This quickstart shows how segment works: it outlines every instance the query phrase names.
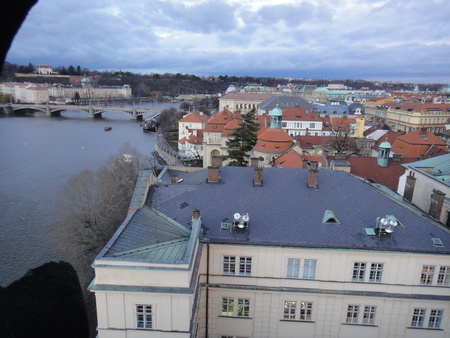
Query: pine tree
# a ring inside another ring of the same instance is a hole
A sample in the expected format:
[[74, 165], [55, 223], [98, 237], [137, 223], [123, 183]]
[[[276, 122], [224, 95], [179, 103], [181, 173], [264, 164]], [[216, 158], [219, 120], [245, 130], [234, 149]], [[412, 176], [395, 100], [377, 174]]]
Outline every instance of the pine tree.
[[229, 166], [246, 166], [249, 161], [248, 160], [251, 151], [257, 142], [257, 132], [259, 129], [259, 125], [255, 118], [256, 112], [254, 108], [248, 113], [242, 115], [243, 119], [239, 123], [239, 127], [234, 130], [230, 135], [232, 137], [226, 143], [229, 149], [228, 152], [228, 158], [231, 159]]

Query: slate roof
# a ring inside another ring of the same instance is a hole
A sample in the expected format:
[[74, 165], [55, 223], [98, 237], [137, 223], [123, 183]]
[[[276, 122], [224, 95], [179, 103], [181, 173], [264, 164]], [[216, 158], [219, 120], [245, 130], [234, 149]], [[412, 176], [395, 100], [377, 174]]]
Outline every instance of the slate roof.
[[[201, 214], [203, 231], [205, 240], [215, 243], [228, 243], [254, 245], [342, 249], [377, 250], [450, 254], [450, 231], [410, 205], [403, 203], [401, 198], [395, 199], [396, 194], [388, 195], [348, 173], [343, 171], [319, 170], [319, 189], [307, 189], [309, 170], [303, 169], [263, 168], [263, 186], [253, 186], [254, 168], [236, 167], [222, 167], [220, 171], [220, 183], [209, 183], [205, 181], [196, 185], [167, 185], [153, 186], [151, 190], [152, 196], [147, 200], [148, 206], [152, 206], [182, 225], [189, 228], [193, 209], [199, 208]], [[364, 228], [374, 228], [377, 217], [384, 217], [393, 214], [403, 226], [396, 227], [394, 235], [376, 236], [367, 236]], [[231, 223], [235, 212], [250, 214], [249, 232], [221, 230], [221, 223]], [[339, 220], [341, 224], [322, 224], [325, 211], [330, 209]], [[445, 246], [434, 247], [431, 238], [440, 238]]]
[[278, 106], [281, 110], [289, 107], [294, 107], [312, 109], [316, 107], [310, 103], [302, 97], [295, 95], [277, 95], [269, 98], [259, 104], [258, 108], [262, 110], [271, 110]]

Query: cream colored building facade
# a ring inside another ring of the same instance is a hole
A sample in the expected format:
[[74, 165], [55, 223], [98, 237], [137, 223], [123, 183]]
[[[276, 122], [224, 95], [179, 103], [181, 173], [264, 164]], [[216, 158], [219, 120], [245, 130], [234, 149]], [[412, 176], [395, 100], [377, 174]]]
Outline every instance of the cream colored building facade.
[[219, 98], [219, 111], [227, 109], [233, 112], [239, 111], [243, 114], [248, 112], [253, 109], [258, 110], [258, 104], [262, 102], [276, 94], [256, 93], [235, 92], [231, 92]]
[[[137, 185], [128, 217], [94, 262], [95, 277], [90, 287], [97, 300], [98, 337], [126, 338], [151, 337], [251, 337], [255, 338], [288, 337], [370, 337], [442, 338], [450, 336], [450, 232], [409, 209], [398, 208], [397, 203], [346, 173], [338, 171], [320, 171], [319, 186], [311, 186], [311, 178], [318, 170], [264, 169], [264, 183], [255, 176], [251, 184], [252, 172], [260, 172], [261, 168], [211, 168], [188, 172], [182, 168], [166, 168], [158, 177], [159, 184], [150, 188], [151, 174], [141, 175]], [[336, 199], [346, 205], [347, 190], [331, 197], [324, 215], [320, 200], [311, 198], [322, 194], [321, 190], [338, 191], [326, 184], [333, 177], [335, 183], [355, 193], [360, 211], [347, 215], [331, 200]], [[397, 222], [395, 233], [377, 231], [364, 199], [372, 201], [379, 215], [383, 209], [394, 212], [398, 218], [386, 217]], [[250, 212], [249, 222], [239, 216], [222, 217], [236, 210]], [[288, 186], [297, 191], [302, 201], [291, 196], [280, 201]], [[301, 218], [305, 215], [321, 214], [318, 222]], [[174, 175], [184, 179], [182, 183], [168, 183]], [[148, 189], [152, 189], [152, 203], [156, 210], [146, 200]], [[192, 210], [198, 202], [204, 208]], [[289, 183], [280, 186], [280, 178]], [[268, 204], [258, 205], [264, 198]]]

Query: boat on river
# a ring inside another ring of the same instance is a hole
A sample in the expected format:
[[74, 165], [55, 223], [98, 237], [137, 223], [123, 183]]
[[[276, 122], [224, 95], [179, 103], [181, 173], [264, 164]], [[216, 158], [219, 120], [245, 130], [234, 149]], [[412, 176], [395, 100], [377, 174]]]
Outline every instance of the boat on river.
[[112, 130], [112, 127], [107, 126], [109, 127], [104, 127], [104, 131], [108, 131]]

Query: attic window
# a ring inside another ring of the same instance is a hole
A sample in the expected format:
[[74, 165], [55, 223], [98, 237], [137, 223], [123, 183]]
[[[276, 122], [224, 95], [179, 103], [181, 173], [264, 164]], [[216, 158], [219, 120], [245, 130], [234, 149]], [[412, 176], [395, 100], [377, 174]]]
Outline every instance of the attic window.
[[431, 241], [432, 239], [433, 246], [438, 247], [444, 247], [444, 246], [440, 238], [432, 238]]
[[366, 236], [375, 236], [376, 234], [374, 229], [372, 228], [365, 228], [364, 231], [365, 229]]
[[230, 229], [231, 223], [222, 222], [220, 228], [220, 230], [224, 231], [228, 231]]
[[325, 210], [325, 211], [322, 223], [327, 224], [340, 224], [339, 220], [337, 218], [334, 214], [333, 211], [329, 210]]

